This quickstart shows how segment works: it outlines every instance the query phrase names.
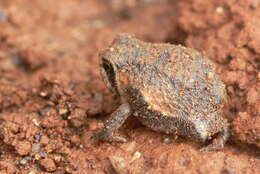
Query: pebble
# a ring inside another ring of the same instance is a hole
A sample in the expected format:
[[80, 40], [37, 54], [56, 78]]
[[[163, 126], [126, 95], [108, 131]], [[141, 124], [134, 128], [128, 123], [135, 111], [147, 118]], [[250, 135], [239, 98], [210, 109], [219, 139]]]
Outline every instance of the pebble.
[[56, 166], [53, 160], [49, 158], [45, 158], [45, 159], [40, 160], [40, 165], [48, 172], [54, 172], [56, 170]]
[[127, 164], [124, 158], [117, 156], [113, 156], [109, 157], [109, 159], [113, 167], [117, 172], [118, 173], [122, 173], [120, 172], [125, 171], [125, 169], [127, 165]]
[[167, 137], [168, 138], [164, 138], [163, 141], [164, 143], [168, 144], [172, 143], [172, 139]]
[[0, 22], [5, 22], [7, 19], [8, 18], [6, 13], [0, 9]]
[[39, 143], [36, 143], [32, 144], [32, 150], [34, 153], [38, 153], [40, 150], [40, 144]]
[[136, 151], [133, 155], [131, 162], [132, 162], [140, 158], [142, 154], [140, 152]]
[[21, 165], [24, 165], [33, 160], [32, 159], [30, 156], [27, 156], [23, 158], [20, 162]]
[[34, 136], [35, 140], [36, 143], [40, 142], [42, 135], [43, 134], [39, 133]]
[[32, 148], [30, 142], [26, 141], [19, 141], [15, 146], [16, 151], [19, 155], [23, 156], [29, 154], [31, 152]]

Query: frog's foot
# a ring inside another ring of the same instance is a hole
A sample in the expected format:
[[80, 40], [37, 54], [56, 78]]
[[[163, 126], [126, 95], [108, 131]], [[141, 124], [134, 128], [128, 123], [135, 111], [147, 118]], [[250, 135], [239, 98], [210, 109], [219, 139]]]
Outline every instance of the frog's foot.
[[103, 141], [112, 142], [116, 142], [123, 143], [127, 142], [127, 139], [119, 136], [112, 136], [110, 132], [104, 129], [102, 130], [97, 132], [93, 134], [94, 135], [90, 138], [93, 139], [98, 139]]
[[209, 151], [222, 149], [224, 146], [224, 145], [229, 137], [230, 137], [230, 132], [228, 128], [226, 128], [222, 131], [224, 132], [219, 133], [221, 134], [213, 140], [212, 144], [209, 145], [200, 149], [200, 151]]
[[99, 139], [103, 141], [114, 142], [126, 142], [127, 140], [125, 138], [117, 136], [113, 136], [114, 134], [118, 129], [118, 128], [122, 126], [122, 125], [125, 121], [131, 114], [132, 113], [129, 104], [125, 103], [126, 104], [121, 104], [121, 106], [111, 114], [110, 118], [106, 121], [103, 129], [94, 134], [91, 138], [92, 139]]

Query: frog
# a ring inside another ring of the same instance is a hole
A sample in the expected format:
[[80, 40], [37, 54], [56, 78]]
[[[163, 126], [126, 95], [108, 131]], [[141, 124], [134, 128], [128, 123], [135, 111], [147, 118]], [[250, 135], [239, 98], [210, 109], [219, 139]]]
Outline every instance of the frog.
[[227, 95], [225, 85], [216, 72], [216, 66], [210, 59], [203, 55], [197, 50], [180, 45], [176, 45], [168, 43], [153, 43], [143, 41], [128, 33], [123, 33], [118, 35], [110, 45], [100, 51], [99, 56], [101, 61], [100, 66], [101, 77], [106, 85], [115, 95], [119, 97], [120, 105], [110, 116], [104, 123], [104, 127], [93, 134], [92, 138], [110, 142], [125, 142], [128, 140], [121, 136], [114, 135], [129, 117], [135, 117], [145, 126], [155, 131], [167, 134], [173, 134], [187, 138], [193, 141], [205, 143], [212, 140], [208, 145], [202, 147], [199, 151], [217, 150], [222, 149], [230, 136], [229, 126], [227, 120], [223, 115], [223, 108], [227, 100]]

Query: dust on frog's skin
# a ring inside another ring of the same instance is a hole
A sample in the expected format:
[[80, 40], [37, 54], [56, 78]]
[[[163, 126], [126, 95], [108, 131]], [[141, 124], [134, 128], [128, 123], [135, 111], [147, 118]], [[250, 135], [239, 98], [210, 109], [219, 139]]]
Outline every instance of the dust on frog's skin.
[[121, 104], [117, 110], [112, 113], [110, 117], [105, 123], [104, 128], [92, 136], [105, 141], [109, 141], [126, 142], [125, 138], [113, 135], [116, 131], [124, 122], [130, 116], [135, 116], [145, 125], [156, 131], [168, 133], [176, 133], [194, 140], [204, 142], [208, 139], [215, 137], [213, 143], [201, 150], [206, 150], [219, 149], [223, 147], [229, 136], [228, 125], [226, 121], [222, 116], [222, 109], [226, 99], [226, 95], [225, 86], [216, 73], [214, 65], [210, 60], [202, 55], [194, 49], [168, 44], [156, 44], [143, 42], [128, 34], [120, 34], [110, 46], [102, 51], [100, 55], [101, 63], [101, 73], [104, 80], [108, 87], [119, 96], [121, 100]]

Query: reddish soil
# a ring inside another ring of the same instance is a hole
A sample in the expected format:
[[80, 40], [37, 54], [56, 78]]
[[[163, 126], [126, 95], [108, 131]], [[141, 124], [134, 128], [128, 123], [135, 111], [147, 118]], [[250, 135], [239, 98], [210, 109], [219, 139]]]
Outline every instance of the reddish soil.
[[[128, 173], [138, 174], [147, 173], [151, 174], [166, 173], [228, 174], [239, 173], [256, 174], [260, 172], [260, 0], [254, 0], [207, 0], [177, 0], [173, 1], [165, 0], [62, 0], [58, 1], [48, 0], [9, 0], [0, 0], [0, 174], [7, 174], [89, 174], [95, 173], [99, 174]], [[229, 98], [224, 110], [225, 117], [230, 121], [232, 136], [223, 150], [208, 152], [199, 152], [198, 148], [204, 145], [178, 137], [170, 136], [154, 132], [143, 126], [134, 118], [128, 120], [126, 124], [120, 129], [120, 133], [130, 140], [123, 144], [99, 142], [89, 139], [95, 130], [102, 127], [102, 123], [118, 105], [118, 100], [113, 94], [109, 92], [100, 78], [98, 52], [112, 41], [117, 34], [123, 32], [132, 33], [142, 40], [153, 42], [168, 42], [176, 44], [181, 44], [198, 49], [216, 63], [218, 72], [226, 84]]]

